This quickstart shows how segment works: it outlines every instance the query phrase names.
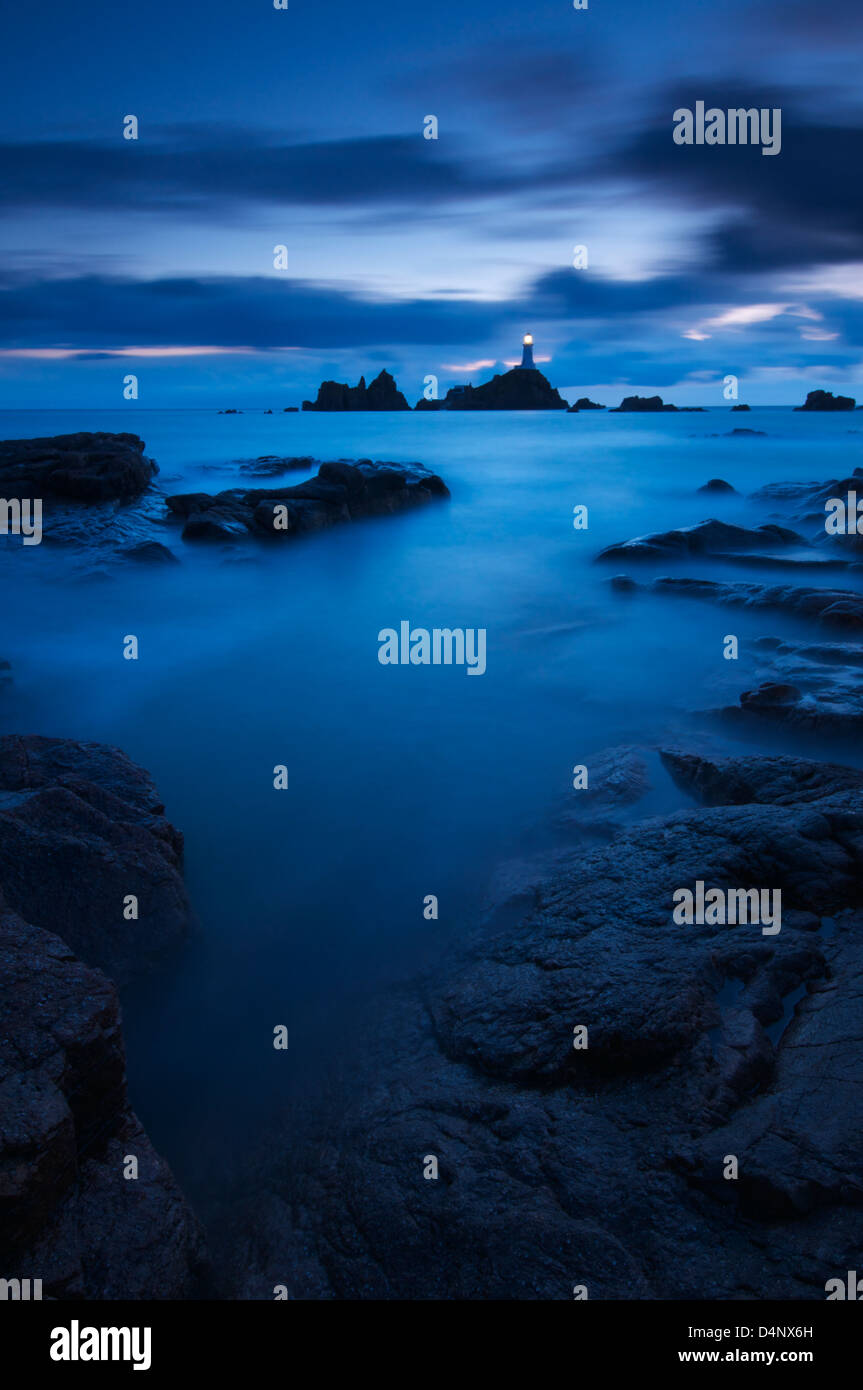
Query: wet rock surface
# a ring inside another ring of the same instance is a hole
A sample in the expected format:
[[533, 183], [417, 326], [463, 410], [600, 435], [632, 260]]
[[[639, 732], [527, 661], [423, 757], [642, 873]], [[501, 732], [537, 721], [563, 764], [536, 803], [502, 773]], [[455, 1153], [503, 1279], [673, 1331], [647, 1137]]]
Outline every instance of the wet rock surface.
[[[185, 938], [189, 928], [189, 909], [182, 877], [182, 835], [168, 822], [151, 779], [119, 750], [98, 744], [33, 736], [0, 738], [0, 885], [8, 907], [38, 927], [57, 933], [87, 964], [102, 968], [121, 984]], [[123, 903], [129, 894], [138, 898], [138, 920], [126, 920]]]
[[[40, 737], [0, 738], [0, 1210], [0, 1244], [4, 1252], [4, 1277], [42, 1279], [44, 1297], [94, 1299], [191, 1297], [204, 1274], [202, 1233], [168, 1167], [153, 1148], [128, 1102], [120, 1011], [115, 985], [94, 964], [125, 980], [185, 934], [189, 913], [179, 868], [183, 840], [166, 820], [150, 779], [115, 748]], [[129, 893], [138, 896], [139, 921], [125, 921], [124, 906]], [[124, 1177], [130, 1156], [138, 1162], [138, 1178]]]
[[[680, 788], [711, 803], [632, 827], [548, 880], [531, 910], [502, 929], [481, 931], [435, 976], [396, 991], [370, 1021], [361, 1065], [348, 1081], [339, 1132], [311, 1136], [293, 1162], [291, 1182], [270, 1165], [256, 1212], [238, 1212], [235, 1257], [243, 1297], [265, 1297], [273, 1282], [288, 1282], [294, 1297], [571, 1299], [573, 1285], [586, 1284], [590, 1298], [823, 1298], [826, 1278], [851, 1266], [863, 1232], [860, 1180], [863, 1134], [854, 1006], [863, 958], [863, 773], [787, 757], [714, 760], [670, 750], [664, 757]], [[765, 938], [757, 926], [676, 926], [672, 920], [672, 891], [700, 879], [716, 887], [769, 883], [783, 892], [782, 932]], [[725, 1154], [739, 1155], [740, 1181], [722, 1179]], [[588, 1027], [588, 1050], [573, 1049], [573, 1029]], [[439, 1179], [423, 1180], [428, 1155], [438, 1159]]]
[[[167, 1299], [192, 1297], [205, 1270], [202, 1234], [165, 1162], [156, 1153], [128, 1103], [119, 1005], [114, 985], [103, 975], [80, 962], [58, 936], [24, 921], [0, 899], [0, 992], [3, 1022], [0, 1038], [0, 1241], [4, 1254], [4, 1278], [41, 1278], [44, 1296], [65, 1299]], [[138, 1160], [138, 1176], [134, 1181], [123, 1176], [129, 1156]]]
[[145, 442], [136, 435], [128, 433], [78, 433], [44, 438], [0, 441], [0, 494], [8, 498], [61, 498], [84, 502], [102, 502], [112, 500], [126, 500], [139, 496], [149, 485], [158, 470], [154, 462], [144, 456]]

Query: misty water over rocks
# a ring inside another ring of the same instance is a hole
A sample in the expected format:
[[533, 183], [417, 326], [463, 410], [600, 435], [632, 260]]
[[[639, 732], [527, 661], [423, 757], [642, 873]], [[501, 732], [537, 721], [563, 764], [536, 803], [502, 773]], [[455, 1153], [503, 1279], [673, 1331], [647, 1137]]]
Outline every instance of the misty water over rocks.
[[[308, 456], [315, 464], [285, 474], [290, 485], [313, 475], [320, 461], [366, 458], [420, 463], [443, 477], [452, 500], [417, 512], [339, 527], [286, 545], [186, 545], [155, 494], [110, 513], [77, 511], [62, 544], [53, 544], [49, 516], [43, 546], [0, 553], [7, 594], [0, 650], [15, 679], [0, 692], [0, 730], [114, 743], [150, 773], [185, 844], [185, 878], [198, 925], [181, 956], [123, 994], [131, 1104], [193, 1203], [206, 1208], [274, 1118], [302, 1114], [340, 1060], [363, 1046], [352, 1026], [366, 1000], [425, 965], [442, 969], [485, 908], [493, 877], [528, 850], [554, 855], [573, 769], [610, 747], [680, 744], [709, 756], [757, 752], [824, 755], [817, 722], [714, 717], [765, 681], [765, 635], [788, 647], [836, 639], [793, 611], [676, 602], [650, 586], [656, 576], [860, 590], [859, 574], [811, 564], [766, 576], [757, 554], [703, 558], [664, 552], [654, 568], [639, 561], [636, 592], [615, 588], [595, 558], [602, 548], [714, 518], [731, 527], [794, 526], [782, 497], [749, 495], [772, 484], [847, 478], [863, 457], [846, 418], [752, 409], [746, 422], [766, 437], [729, 437], [730, 412], [645, 418], [581, 415], [238, 415], [136, 411], [7, 413], [0, 420], [4, 437], [25, 438], [89, 429], [138, 432], [161, 469], [155, 484], [162, 494], [221, 491], [247, 484], [249, 459]], [[406, 620], [414, 627], [486, 628], [488, 666], [482, 679], [466, 680], [463, 667], [381, 666], [377, 634]], [[650, 789], [617, 814], [634, 819], [692, 804], [653, 753], [646, 755]], [[180, 565], [129, 564], [116, 557], [118, 535], [128, 545], [158, 541], [179, 557]], [[863, 766], [863, 747], [851, 730], [837, 762]], [[291, 1030], [287, 1054], [271, 1050], [275, 1025]], [[273, 767], [289, 767], [290, 791], [273, 791]], [[441, 920], [423, 920], [422, 897], [435, 893]], [[122, 660], [123, 637], [139, 638], [139, 661]], [[739, 660], [722, 659], [728, 632], [740, 638]], [[734, 493], [698, 493], [714, 477], [731, 483]], [[573, 508], [589, 507], [589, 529], [573, 529]]]

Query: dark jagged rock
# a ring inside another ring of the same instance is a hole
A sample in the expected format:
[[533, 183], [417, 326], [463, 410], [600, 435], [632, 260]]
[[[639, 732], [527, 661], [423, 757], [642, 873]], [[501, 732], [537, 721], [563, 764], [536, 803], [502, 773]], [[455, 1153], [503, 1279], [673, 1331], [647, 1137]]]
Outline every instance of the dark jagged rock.
[[765, 431], [747, 428], [734, 428], [724, 436], [729, 438], [740, 437], [768, 437]]
[[[183, 837], [164, 817], [164, 809], [149, 777], [118, 750], [98, 744], [33, 736], [0, 738], [0, 888], [10, 909], [35, 926], [58, 933], [88, 965], [100, 966], [121, 983], [183, 939], [189, 929], [189, 910], [181, 872]], [[138, 898], [138, 920], [125, 920], [123, 903], [129, 894]]]
[[169, 510], [185, 520], [183, 539], [231, 540], [247, 536], [285, 538], [363, 517], [391, 514], [450, 495], [441, 478], [417, 464], [374, 463], [363, 459], [357, 464], [343, 462], [322, 464], [315, 478], [291, 487], [229, 490], [218, 494], [177, 494], [166, 499]]
[[[166, 820], [150, 779], [116, 748], [38, 737], [0, 738], [0, 1173], [0, 1241], [6, 1278], [41, 1278], [44, 1296], [62, 1299], [180, 1299], [194, 1296], [204, 1271], [202, 1234], [169, 1169], [153, 1148], [128, 1102], [119, 1004], [115, 987], [93, 964], [100, 962], [124, 980], [185, 932], [189, 915], [179, 869], [182, 839]], [[123, 909], [132, 893], [138, 897], [138, 922], [126, 922]], [[124, 1176], [130, 1155], [139, 1162], [136, 1180]]]
[[[42, 1278], [43, 1296], [64, 1299], [181, 1299], [193, 1296], [204, 1267], [201, 1231], [166, 1164], [156, 1153], [128, 1103], [119, 1007], [115, 987], [98, 971], [83, 965], [56, 935], [22, 920], [0, 899], [0, 1114], [0, 1239], [4, 1278]], [[138, 1179], [124, 1179], [127, 1155], [138, 1159]]]
[[[274, 1282], [287, 1282], [294, 1297], [572, 1300], [573, 1285], [586, 1285], [590, 1298], [819, 1298], [828, 1277], [854, 1266], [863, 1233], [863, 1100], [858, 988], [863, 962], [859, 901], [863, 856], [863, 773], [789, 758], [708, 760], [674, 752], [664, 756], [680, 786], [712, 803], [633, 827], [541, 886], [533, 910], [470, 938], [440, 974], [393, 992], [369, 1017], [362, 1054], [329, 1115], [292, 1158], [290, 1180], [269, 1164], [258, 1196], [237, 1214], [239, 1295], [265, 1299]], [[764, 938], [757, 927], [675, 926], [672, 919], [672, 891], [699, 881], [718, 886], [769, 885], [784, 895], [781, 933]], [[722, 1181], [725, 1154], [739, 1155], [740, 1182]], [[588, 1049], [573, 1049], [573, 1029], [588, 1028]], [[423, 1181], [429, 1155], [438, 1159], [438, 1181]], [[818, 929], [829, 912], [835, 934]]]
[[90, 433], [83, 432], [44, 438], [0, 441], [0, 494], [7, 498], [54, 498], [87, 502], [126, 500], [139, 496], [148, 486], [158, 470], [156, 464], [144, 456], [144, 441], [134, 434]]
[[583, 410], [602, 410], [606, 409], [605, 405], [595, 403], [586, 397], [582, 397], [569, 407], [569, 413], [576, 413]]
[[795, 408], [796, 411], [846, 411], [854, 409], [856, 403], [854, 398], [839, 395], [835, 396], [830, 392], [819, 389], [808, 392], [804, 405]]
[[678, 408], [672, 404], [665, 404], [660, 396], [644, 397], [635, 395], [623, 398], [620, 406], [612, 409], [611, 413], [645, 413], [676, 412]]
[[806, 544], [798, 534], [786, 528], [770, 524], [751, 529], [729, 524], [715, 519], [710, 519], [689, 527], [679, 528], [663, 533], [651, 534], [607, 547], [598, 554], [598, 560], [639, 559], [666, 560], [675, 556], [708, 555], [715, 556], [780, 547], [791, 547]]
[[424, 396], [419, 399], [414, 407], [415, 411], [436, 411], [441, 410], [444, 406], [444, 402], [439, 399], [429, 399]]
[[697, 490], [700, 492], [714, 493], [723, 494], [734, 494], [737, 490], [730, 484], [726, 481], [721, 479], [711, 479], [704, 485]]
[[461, 390], [448, 392], [442, 408], [448, 410], [531, 410], [568, 409], [567, 403], [537, 368], [516, 367], [503, 374], [495, 375], [492, 380], [478, 387], [468, 386]]
[[749, 412], [751, 407], [747, 404], [742, 404], [742, 403], [732, 407], [732, 412]]
[[320, 385], [315, 402], [303, 401], [303, 411], [379, 411], [406, 410], [410, 408], [403, 394], [399, 391], [391, 374], [384, 370], [367, 387], [363, 376], [356, 387], [328, 380]]

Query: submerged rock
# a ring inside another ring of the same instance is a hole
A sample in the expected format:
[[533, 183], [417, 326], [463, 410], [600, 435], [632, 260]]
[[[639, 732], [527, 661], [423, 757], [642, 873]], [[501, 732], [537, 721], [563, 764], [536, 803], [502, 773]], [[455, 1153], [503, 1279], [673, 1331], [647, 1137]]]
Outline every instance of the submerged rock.
[[720, 479], [711, 479], [704, 485], [697, 490], [700, 492], [717, 493], [724, 494], [734, 494], [737, 490], [730, 484], [724, 480]]
[[[648, 587], [652, 592], [673, 596], [703, 599], [723, 605], [738, 606], [756, 609], [773, 609], [816, 621], [824, 625], [851, 631], [863, 628], [863, 595], [846, 590], [784, 585], [769, 586], [750, 582], [728, 583], [690, 578], [665, 577], [654, 580]], [[620, 577], [615, 577], [615, 587], [621, 588]], [[628, 587], [639, 588], [631, 580]]]
[[0, 441], [0, 494], [7, 498], [39, 498], [52, 497], [89, 502], [124, 500], [139, 496], [148, 486], [158, 470], [154, 462], [143, 455], [144, 441], [134, 434], [90, 433], [83, 432], [44, 438]]
[[165, 499], [170, 512], [184, 519], [183, 539], [230, 540], [249, 536], [287, 538], [362, 517], [391, 514], [450, 495], [441, 478], [418, 464], [375, 463], [363, 459], [357, 463], [322, 463], [315, 478], [294, 486], [255, 490], [233, 489], [212, 496], [204, 493], [178, 494]]
[[598, 554], [598, 560], [639, 559], [667, 559], [676, 556], [704, 555], [721, 556], [725, 553], [735, 553], [780, 547], [800, 546], [805, 544], [802, 537], [790, 529], [770, 524], [751, 529], [729, 524], [715, 519], [709, 519], [692, 526], [678, 528], [667, 532], [650, 534], [607, 547]]

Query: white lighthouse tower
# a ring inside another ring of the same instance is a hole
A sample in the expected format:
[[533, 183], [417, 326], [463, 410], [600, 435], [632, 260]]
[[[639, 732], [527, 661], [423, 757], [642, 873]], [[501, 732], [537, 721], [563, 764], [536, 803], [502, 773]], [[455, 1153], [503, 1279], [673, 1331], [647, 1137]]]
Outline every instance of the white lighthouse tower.
[[521, 368], [534, 369], [533, 348], [533, 336], [529, 333], [524, 335], [523, 342], [523, 354], [521, 364]]

